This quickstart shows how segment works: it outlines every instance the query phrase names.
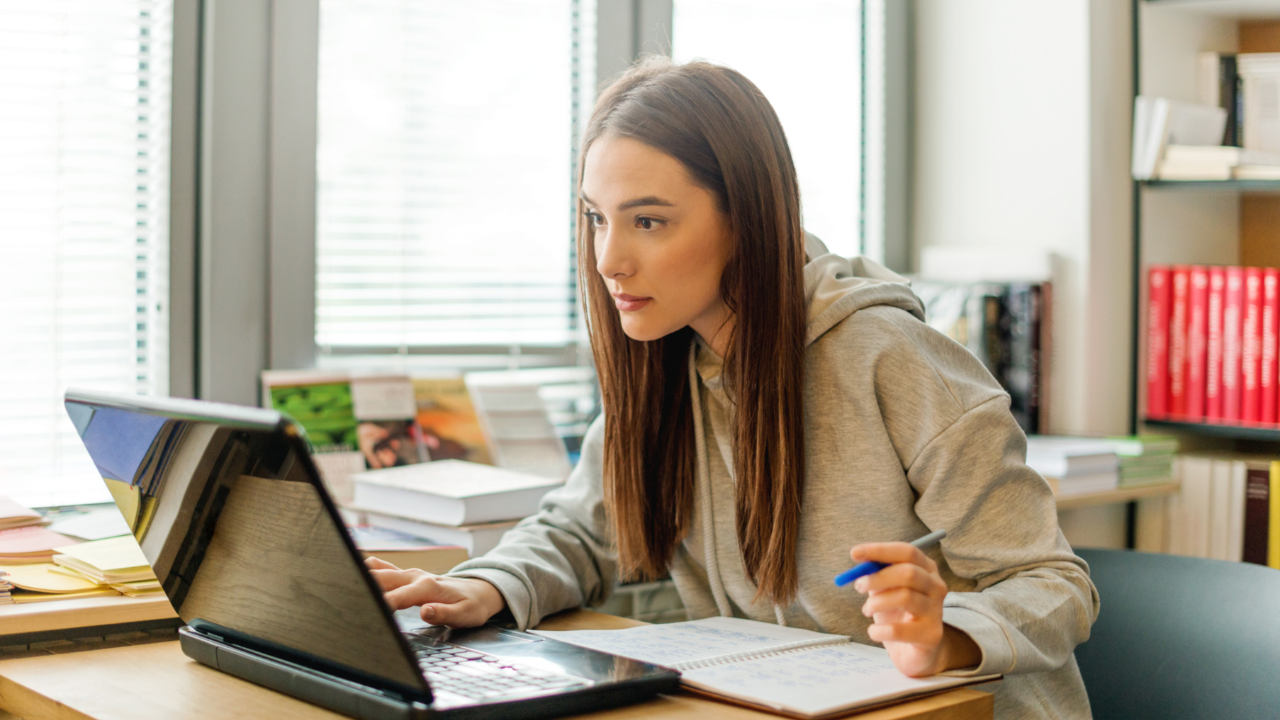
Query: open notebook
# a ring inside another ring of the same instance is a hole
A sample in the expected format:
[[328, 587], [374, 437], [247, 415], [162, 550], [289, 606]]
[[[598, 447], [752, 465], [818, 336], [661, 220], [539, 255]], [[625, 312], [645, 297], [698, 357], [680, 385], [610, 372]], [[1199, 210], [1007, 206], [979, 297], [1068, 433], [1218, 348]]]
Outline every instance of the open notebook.
[[773, 625], [744, 619], [716, 617], [703, 620], [616, 630], [533, 631], [557, 640], [657, 664], [681, 671], [683, 683], [689, 687], [777, 713], [805, 718], [820, 718], [991, 679], [999, 676], [908, 678], [894, 667], [884, 649], [855, 643], [847, 637]]

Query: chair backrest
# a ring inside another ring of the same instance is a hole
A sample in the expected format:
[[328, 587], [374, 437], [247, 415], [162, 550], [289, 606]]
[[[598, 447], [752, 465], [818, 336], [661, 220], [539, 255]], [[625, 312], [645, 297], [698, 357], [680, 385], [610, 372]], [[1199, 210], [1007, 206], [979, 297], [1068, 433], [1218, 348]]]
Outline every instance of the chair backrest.
[[1165, 720], [1216, 718], [1280, 718], [1280, 571], [1256, 565], [1115, 550], [1078, 549], [1077, 554], [1087, 562], [1101, 599], [1101, 610], [1089, 640], [1077, 648], [1076, 655], [1096, 720], [1158, 718]]

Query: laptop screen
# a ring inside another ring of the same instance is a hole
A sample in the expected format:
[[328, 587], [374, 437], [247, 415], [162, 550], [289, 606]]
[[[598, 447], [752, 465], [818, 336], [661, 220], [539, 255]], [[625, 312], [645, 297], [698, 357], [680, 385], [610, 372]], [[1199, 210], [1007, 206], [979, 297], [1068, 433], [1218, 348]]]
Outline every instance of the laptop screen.
[[68, 392], [66, 404], [69, 415], [174, 608], [185, 623], [199, 619], [345, 667], [425, 694], [429, 691], [372, 579], [362, 567], [329, 499], [324, 494], [296, 426], [270, 411], [187, 401], [134, 398]]

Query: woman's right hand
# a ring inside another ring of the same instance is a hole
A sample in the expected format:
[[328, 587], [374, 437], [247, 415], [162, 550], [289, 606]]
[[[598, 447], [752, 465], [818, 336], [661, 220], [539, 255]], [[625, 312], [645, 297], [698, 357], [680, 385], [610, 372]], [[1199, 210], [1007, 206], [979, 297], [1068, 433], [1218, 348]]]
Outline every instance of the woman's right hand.
[[462, 628], [482, 625], [491, 617], [505, 608], [505, 600], [493, 585], [481, 579], [441, 576], [417, 569], [401, 569], [392, 564], [371, 556], [364, 561], [384, 593], [384, 599], [394, 611], [419, 605], [422, 619], [431, 624]]

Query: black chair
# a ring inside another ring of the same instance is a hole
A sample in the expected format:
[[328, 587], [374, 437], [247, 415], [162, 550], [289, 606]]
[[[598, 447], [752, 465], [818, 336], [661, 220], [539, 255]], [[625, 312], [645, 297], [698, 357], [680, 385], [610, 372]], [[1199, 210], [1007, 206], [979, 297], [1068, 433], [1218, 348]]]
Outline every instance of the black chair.
[[1101, 610], [1089, 640], [1077, 648], [1076, 655], [1096, 720], [1247, 718], [1280, 718], [1280, 571], [1256, 565], [1115, 550], [1078, 549], [1076, 553], [1088, 563], [1101, 599]]

